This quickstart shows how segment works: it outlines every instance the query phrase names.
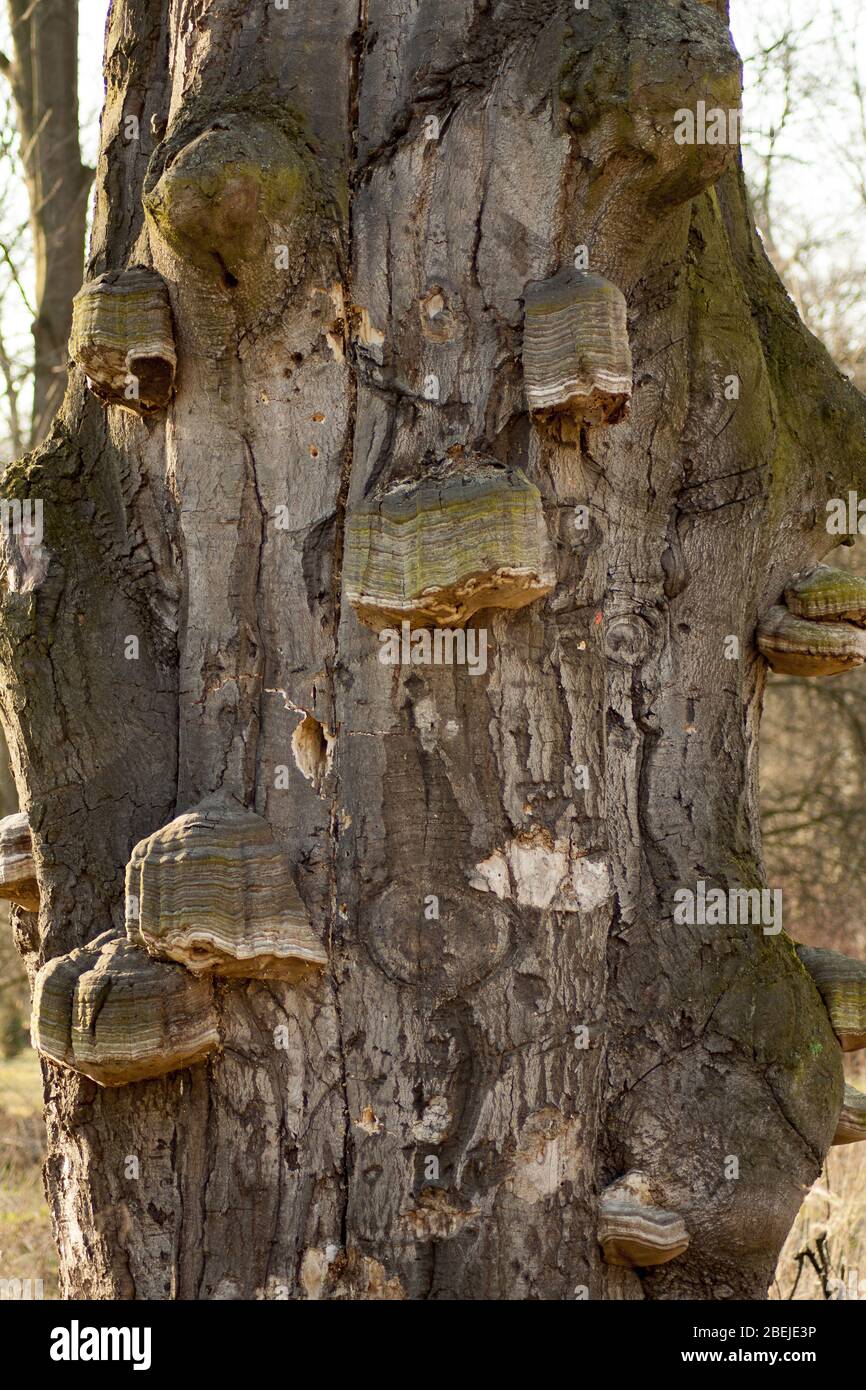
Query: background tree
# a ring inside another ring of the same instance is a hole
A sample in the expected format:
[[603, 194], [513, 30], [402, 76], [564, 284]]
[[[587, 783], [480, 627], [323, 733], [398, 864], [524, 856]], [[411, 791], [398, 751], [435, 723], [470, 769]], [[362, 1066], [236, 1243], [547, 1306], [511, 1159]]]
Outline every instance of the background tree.
[[[77, 67], [78, 0], [7, 0], [13, 49], [11, 57], [0, 53], [0, 66], [9, 78], [17, 115], [21, 157], [29, 200], [36, 282], [32, 330], [35, 350], [30, 445], [43, 439], [63, 396], [72, 299], [80, 285], [84, 251], [87, 199], [93, 172], [82, 163], [79, 136]], [[7, 393], [11, 384], [6, 371]]]
[[[5, 474], [5, 494], [45, 499], [48, 574], [24, 589], [11, 543], [0, 623], [3, 715], [20, 793], [33, 827], [42, 899], [37, 932], [19, 922], [31, 967], [123, 923], [123, 869], [134, 842], [217, 788], [265, 815], [287, 852], [330, 961], [321, 981], [220, 984], [221, 1053], [187, 1072], [112, 1091], [46, 1063], [49, 1183], [65, 1293], [100, 1297], [511, 1297], [762, 1297], [783, 1239], [834, 1132], [842, 1086], [840, 1055], [819, 1000], [787, 941], [750, 926], [674, 926], [673, 893], [681, 886], [761, 883], [756, 741], [765, 669], [752, 642], [757, 619], [792, 575], [830, 550], [824, 501], [862, 483], [863, 400], [801, 323], [755, 236], [733, 147], [678, 144], [674, 115], [684, 106], [736, 107], [740, 80], [722, 3], [594, 0], [589, 12], [536, 0], [450, 0], [435, 24], [386, 0], [210, 8], [205, 19], [159, 0], [114, 0], [106, 40], [107, 92], [89, 275], [153, 263], [170, 290], [178, 349], [177, 394], [166, 416], [143, 418], [92, 398], [77, 370], [48, 441]], [[345, 520], [375, 488], [477, 454], [522, 467], [541, 490], [558, 570], [554, 594], [517, 614], [481, 614], [491, 637], [490, 671], [381, 665], [375, 640], [341, 598]], [[525, 286], [570, 263], [578, 245], [627, 296], [635, 389], [630, 420], [561, 443], [529, 423], [519, 367]], [[602, 1264], [595, 1234], [599, 1189], [633, 1169], [645, 1171], [692, 1237], [684, 1256], [642, 1276]]]

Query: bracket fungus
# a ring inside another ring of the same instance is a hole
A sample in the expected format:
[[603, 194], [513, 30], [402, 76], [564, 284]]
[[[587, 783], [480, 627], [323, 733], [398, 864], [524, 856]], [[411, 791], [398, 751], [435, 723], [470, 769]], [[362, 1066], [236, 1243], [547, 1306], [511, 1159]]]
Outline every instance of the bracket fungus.
[[844, 1089], [843, 1102], [833, 1140], [833, 1145], [839, 1145], [866, 1140], [866, 1095], [846, 1082]]
[[801, 963], [812, 978], [823, 1000], [833, 1029], [845, 1053], [866, 1047], [866, 964], [854, 958], [830, 950], [797, 945], [796, 951]]
[[689, 1236], [682, 1218], [658, 1205], [653, 1185], [647, 1174], [633, 1170], [605, 1189], [600, 1197], [598, 1237], [606, 1263], [631, 1268], [644, 1268], [669, 1262], [684, 1252], [689, 1245]]
[[787, 608], [799, 618], [820, 621], [847, 621], [861, 627], [866, 626], [866, 579], [850, 571], [841, 570], [822, 564], [811, 570], [795, 577], [786, 588], [784, 596]]
[[75, 362], [85, 370], [91, 390], [102, 402], [119, 405], [141, 415], [153, 413], [166, 408], [172, 391], [177, 360], [167, 286], [158, 272], [139, 265], [118, 271], [109, 271], [83, 286], [74, 299], [69, 352]]
[[786, 607], [774, 606], [762, 619], [758, 630], [757, 645], [775, 673], [811, 677], [841, 673], [862, 664], [866, 659], [866, 632], [844, 623], [818, 622], [796, 618]]
[[480, 459], [468, 464], [464, 457], [456, 469], [440, 468], [438, 475], [398, 484], [351, 513], [347, 520], [344, 572], [347, 598], [361, 621], [376, 630], [407, 620], [413, 628], [463, 626], [475, 612], [485, 608], [518, 609], [548, 594], [556, 584], [552, 555], [539, 491], [519, 469]]
[[38, 911], [40, 903], [39, 892], [32, 850], [32, 837], [27, 813], [20, 812], [0, 819], [0, 896], [30, 911]]
[[139, 916], [126, 927], [131, 940], [140, 940], [152, 956], [178, 961], [197, 974], [208, 972], [227, 977], [297, 979], [307, 967], [324, 965], [328, 959], [310, 924], [308, 914], [296, 888], [286, 857], [263, 818], [218, 795], [209, 797], [136, 845], [127, 869], [127, 904], [137, 900]]
[[788, 675], [815, 676], [837, 674], [866, 662], [866, 580], [850, 572], [821, 565], [794, 577], [784, 591], [785, 604], [772, 607], [759, 622], [756, 644], [775, 672]]
[[85, 946], [46, 963], [37, 974], [34, 990], [31, 1033], [34, 1047], [48, 1059], [86, 1075], [102, 1086], [113, 1087], [160, 1076], [199, 1063], [220, 1044], [211, 981], [198, 979], [183, 968], [153, 960], [144, 950], [110, 930]]
[[632, 361], [628, 336], [626, 302], [620, 288], [598, 275], [567, 268], [549, 280], [529, 283], [525, 290], [523, 366], [527, 402], [534, 418], [562, 440], [577, 440], [581, 425], [607, 425], [616, 423], [627, 414], [632, 388]]

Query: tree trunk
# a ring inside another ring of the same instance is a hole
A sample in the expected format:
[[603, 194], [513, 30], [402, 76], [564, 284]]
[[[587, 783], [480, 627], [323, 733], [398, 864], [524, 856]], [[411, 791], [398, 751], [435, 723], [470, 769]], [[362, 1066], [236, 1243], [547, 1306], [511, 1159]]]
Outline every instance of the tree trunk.
[[[841, 1057], [821, 1004], [784, 934], [673, 921], [677, 889], [762, 883], [756, 744], [765, 667], [753, 644], [757, 619], [792, 575], [830, 549], [823, 503], [862, 481], [863, 401], [800, 323], [752, 228], [734, 145], [677, 144], [676, 110], [737, 106], [740, 74], [721, 3], [595, 0], [585, 13], [564, 0], [445, 0], [437, 7], [359, 0], [291, 5], [114, 0], [107, 36], [107, 91], [89, 277], [134, 264], [154, 265], [170, 288], [178, 356], [177, 392], [166, 413], [143, 417], [93, 399], [77, 369], [50, 439], [6, 476], [6, 494], [44, 498], [46, 577], [4, 594], [0, 635], [3, 718], [35, 840], [41, 890], [40, 961], [123, 924], [124, 867], [135, 842], [220, 787], [260, 812], [284, 846], [330, 964], [319, 979], [218, 984], [222, 1051], [184, 1073], [110, 1090], [46, 1062], [47, 1176], [66, 1296], [103, 1298], [763, 1298], [781, 1244], [833, 1136], [841, 1098]], [[344, 598], [345, 523], [375, 488], [475, 454], [521, 468], [540, 491], [557, 566], [554, 592], [517, 612], [491, 608], [471, 620], [489, 634], [488, 669], [381, 664], [380, 643]], [[591, 268], [625, 293], [635, 379], [630, 418], [559, 441], [528, 417], [520, 365], [524, 289], [569, 264], [585, 244]], [[691, 1236], [684, 1255], [639, 1273], [604, 1264], [596, 1236], [600, 1191], [631, 1170], [643, 1171]], [[165, 171], [233, 163], [262, 193], [170, 205], [157, 186]], [[291, 142], [310, 195], [288, 228], [267, 214], [272, 163], [249, 153]], [[139, 115], [140, 142], [122, 136], [129, 112]]]
[[31, 445], [43, 439], [63, 398], [73, 296], [79, 288], [84, 252], [87, 199], [93, 172], [81, 163], [78, 112], [78, 0], [7, 0], [15, 59], [6, 65], [14, 96], [30, 210], [36, 269], [36, 316], [32, 326], [35, 352]]

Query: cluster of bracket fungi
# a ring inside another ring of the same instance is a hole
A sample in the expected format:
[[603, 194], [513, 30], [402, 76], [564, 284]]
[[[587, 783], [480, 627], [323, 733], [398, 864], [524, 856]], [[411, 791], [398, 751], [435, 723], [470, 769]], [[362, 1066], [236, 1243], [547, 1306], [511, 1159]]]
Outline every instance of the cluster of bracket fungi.
[[[540, 493], [520, 469], [461, 451], [443, 460], [419, 480], [397, 481], [348, 514], [344, 579], [347, 598], [362, 622], [376, 629], [407, 619], [412, 627], [460, 627], [481, 608], [518, 609], [548, 594], [555, 585], [552, 551], [546, 529]], [[614, 424], [626, 415], [631, 394], [632, 372], [624, 295], [610, 280], [568, 267], [547, 280], [526, 285], [523, 366], [527, 405], [536, 426], [563, 442], [577, 443], [582, 428]], [[100, 400], [146, 415], [167, 407], [173, 387], [176, 362], [168, 288], [156, 270], [135, 266], [103, 275], [84, 286], [75, 301], [70, 353]]]
[[[286, 861], [265, 820], [226, 798], [210, 797], [134, 847], [126, 875], [126, 934], [111, 931], [42, 967], [34, 983], [33, 1043], [44, 1056], [110, 1087], [160, 1075], [198, 1062], [220, 1044], [213, 979], [296, 979], [326, 962]], [[199, 309], [218, 338], [224, 308], [230, 301], [246, 322], [258, 302], [278, 299], [275, 286], [261, 286], [262, 238], [286, 240], [292, 276], [301, 257], [307, 214], [318, 196], [301, 137], [282, 112], [259, 109], [211, 118], [196, 111], [157, 148], [148, 170], [143, 199], [157, 268], [138, 264], [109, 271], [86, 283], [75, 299], [69, 352], [101, 404], [151, 416], [170, 405], [177, 362], [171, 303], [185, 291], [175, 272], [178, 261], [188, 268]], [[539, 491], [520, 470], [458, 448], [420, 479], [392, 482], [347, 517], [344, 572], [346, 593], [360, 620], [375, 629], [405, 620], [413, 627], [463, 626], [480, 608], [518, 609], [549, 593], [555, 585], [554, 561]], [[527, 287], [524, 369], [528, 407], [536, 422], [565, 440], [577, 440], [582, 426], [612, 423], [624, 415], [632, 388], [624, 295], [601, 277], [569, 270]], [[39, 907], [27, 817], [17, 815], [0, 826], [0, 891], [31, 912]]]
[[[285, 857], [264, 820], [225, 796], [210, 797], [136, 845], [127, 868], [126, 933], [108, 930], [84, 946], [49, 961], [36, 973], [31, 1026], [33, 1046], [46, 1058], [106, 1086], [120, 1086], [190, 1067], [219, 1047], [220, 1035], [213, 981], [220, 979], [278, 979], [295, 983], [326, 963], [326, 954], [311, 925]], [[26, 817], [19, 814], [0, 821], [0, 894], [30, 911], [39, 909], [30, 833]]]
[[[539, 491], [519, 468], [457, 449], [418, 479], [393, 481], [371, 495], [347, 516], [344, 568], [345, 595], [361, 621], [375, 630], [407, 620], [411, 627], [461, 627], [481, 609], [517, 610], [550, 593], [555, 585], [554, 561]], [[527, 404], [535, 425], [563, 443], [578, 443], [581, 429], [614, 424], [626, 415], [631, 394], [632, 368], [626, 320], [626, 301], [620, 289], [600, 276], [567, 268], [548, 280], [530, 283], [525, 290], [523, 372]]]
[[837, 674], [862, 664], [866, 658], [866, 579], [850, 572], [819, 564], [814, 569], [794, 577], [785, 589], [784, 604], [771, 607], [759, 623], [757, 641], [759, 649], [775, 673], [809, 677]]

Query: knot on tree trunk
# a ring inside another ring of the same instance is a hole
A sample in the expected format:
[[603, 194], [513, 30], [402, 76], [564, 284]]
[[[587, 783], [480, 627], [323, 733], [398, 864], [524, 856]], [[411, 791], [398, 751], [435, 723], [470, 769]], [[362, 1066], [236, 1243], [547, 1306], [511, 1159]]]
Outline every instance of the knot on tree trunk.
[[177, 292], [185, 336], [199, 349], [218, 349], [234, 337], [277, 321], [303, 274], [309, 246], [334, 216], [334, 204], [324, 194], [319, 166], [299, 120], [287, 108], [262, 101], [255, 109], [212, 111], [193, 101], [150, 159], [142, 196], [155, 260]]
[[565, 26], [558, 90], [566, 128], [572, 133], [578, 155], [591, 174], [587, 210], [592, 220], [593, 263], [612, 265], [645, 254], [649, 239], [647, 219], [688, 202], [714, 183], [737, 158], [742, 87], [740, 62], [723, 17], [697, 0], [688, 0], [675, 7], [660, 0], [634, 5], [625, 0], [596, 0], [587, 10], [576, 12]]

